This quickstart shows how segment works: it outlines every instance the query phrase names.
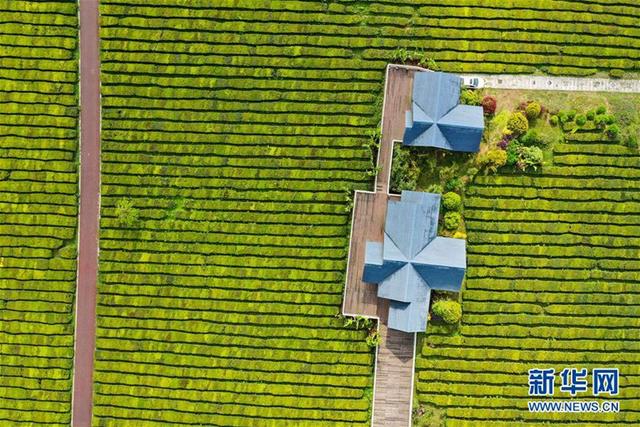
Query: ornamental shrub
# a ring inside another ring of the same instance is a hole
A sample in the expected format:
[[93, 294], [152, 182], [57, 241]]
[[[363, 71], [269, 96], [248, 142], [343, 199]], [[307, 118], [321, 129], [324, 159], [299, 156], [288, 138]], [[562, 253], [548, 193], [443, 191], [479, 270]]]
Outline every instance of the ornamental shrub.
[[522, 145], [530, 146], [535, 145], [545, 145], [546, 141], [543, 140], [543, 139], [535, 129], [531, 129], [518, 139]]
[[573, 121], [575, 119], [577, 112], [574, 110], [570, 110], [566, 112], [568, 120], [571, 121]]
[[594, 119], [596, 114], [594, 110], [591, 110], [586, 113], [586, 117], [588, 120], [592, 120]]
[[550, 118], [550, 124], [553, 126], [557, 126], [559, 122], [559, 119], [557, 115], [552, 115]]
[[456, 230], [459, 226], [461, 222], [462, 218], [460, 213], [458, 212], [447, 212], [444, 217], [444, 225], [446, 229], [451, 230]]
[[520, 169], [524, 170], [530, 167], [537, 171], [538, 166], [542, 165], [544, 159], [542, 150], [538, 147], [532, 146], [530, 147], [524, 146], [519, 148], [519, 158], [517, 164]]
[[525, 113], [527, 118], [531, 120], [535, 119], [535, 118], [539, 117], [542, 109], [540, 104], [534, 101], [529, 103], [528, 104], [525, 109]]
[[460, 98], [460, 103], [467, 105], [472, 105], [477, 106], [481, 105], [481, 101], [479, 93], [473, 90], [468, 89], [461, 91]]
[[483, 113], [486, 115], [494, 115], [497, 108], [497, 101], [495, 97], [490, 95], [487, 95], [482, 98], [481, 104], [483, 109]]
[[458, 177], [453, 177], [446, 182], [444, 188], [447, 191], [461, 191], [464, 187], [464, 182]]
[[124, 198], [126, 199], [121, 199], [116, 202], [116, 206], [115, 213], [118, 223], [122, 225], [129, 226], [133, 225], [137, 221], [139, 217], [139, 213], [137, 209], [133, 206], [133, 201], [128, 198]]
[[507, 147], [506, 154], [506, 165], [511, 166], [515, 165], [517, 162], [519, 158], [519, 150], [521, 146], [519, 142], [515, 141], [514, 141]]
[[582, 114], [578, 114], [575, 119], [576, 124], [579, 126], [583, 126], [586, 124], [587, 120], [586, 116]]
[[602, 114], [606, 113], [606, 106], [602, 105], [600, 106], [598, 106], [595, 112], [597, 113], [595, 114]]
[[460, 195], [454, 192], [449, 192], [444, 194], [443, 199], [443, 205], [446, 210], [453, 211], [460, 211], [462, 206], [462, 201]]
[[486, 171], [496, 173], [497, 169], [505, 165], [507, 160], [507, 154], [504, 150], [498, 149], [494, 149], [488, 151], [484, 153], [478, 157], [478, 164], [482, 169], [482, 167], [486, 168]]
[[432, 311], [433, 314], [441, 318], [445, 322], [449, 324], [454, 324], [458, 323], [461, 319], [462, 315], [462, 311], [461, 306], [457, 301], [449, 300], [438, 300], [433, 304]]
[[607, 125], [611, 125], [611, 124], [615, 123], [616, 119], [614, 118], [616, 117], [611, 114], [605, 114], [604, 117], [605, 122]]
[[529, 124], [526, 116], [520, 112], [517, 112], [512, 115], [507, 124], [507, 128], [512, 131], [514, 135], [518, 136], [526, 132], [529, 128]]

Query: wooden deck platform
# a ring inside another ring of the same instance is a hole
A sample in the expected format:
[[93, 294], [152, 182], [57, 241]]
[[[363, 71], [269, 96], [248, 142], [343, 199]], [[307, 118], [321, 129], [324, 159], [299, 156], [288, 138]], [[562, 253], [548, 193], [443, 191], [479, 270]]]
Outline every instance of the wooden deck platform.
[[417, 69], [409, 67], [399, 67], [391, 65], [387, 70], [387, 77], [385, 83], [385, 98], [382, 125], [382, 134], [377, 161], [381, 169], [376, 178], [375, 185], [375, 192], [356, 192], [354, 199], [354, 207], [343, 306], [343, 315], [362, 315], [379, 319], [379, 331], [383, 342], [378, 349], [376, 360], [376, 375], [372, 427], [409, 427], [411, 423], [411, 406], [412, 402], [415, 335], [394, 330], [387, 328], [389, 304], [388, 300], [377, 298], [377, 286], [362, 281], [366, 241], [375, 241], [382, 242], [388, 199], [399, 199], [399, 195], [388, 194], [394, 141], [401, 140], [403, 136], [405, 123], [405, 113], [411, 106], [413, 77]]

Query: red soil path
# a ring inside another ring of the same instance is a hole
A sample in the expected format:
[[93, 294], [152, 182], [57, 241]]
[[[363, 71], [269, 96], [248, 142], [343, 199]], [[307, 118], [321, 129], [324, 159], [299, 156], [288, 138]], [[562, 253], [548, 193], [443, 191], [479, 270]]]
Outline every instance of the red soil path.
[[78, 269], [76, 299], [75, 349], [72, 412], [72, 426], [77, 427], [87, 427], [91, 426], [93, 369], [96, 332], [96, 306], [98, 259], [98, 241], [100, 198], [100, 91], [99, 24], [98, 0], [80, 0], [80, 128], [80, 196], [78, 254]]

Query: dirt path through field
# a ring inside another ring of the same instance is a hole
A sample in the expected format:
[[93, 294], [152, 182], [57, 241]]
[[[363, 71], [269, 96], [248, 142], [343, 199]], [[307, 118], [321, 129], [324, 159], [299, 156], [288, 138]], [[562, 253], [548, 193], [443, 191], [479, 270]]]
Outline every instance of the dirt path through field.
[[100, 192], [100, 85], [99, 28], [98, 0], [80, 0], [80, 122], [80, 194], [77, 285], [76, 295], [74, 376], [73, 380], [72, 423], [73, 427], [87, 427], [91, 425], [92, 411], [93, 364], [95, 348], [96, 326], [96, 310]]

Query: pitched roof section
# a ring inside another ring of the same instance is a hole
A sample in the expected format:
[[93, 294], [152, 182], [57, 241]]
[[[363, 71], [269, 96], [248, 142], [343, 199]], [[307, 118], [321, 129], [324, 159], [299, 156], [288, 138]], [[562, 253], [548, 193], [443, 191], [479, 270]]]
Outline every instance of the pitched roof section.
[[454, 74], [438, 72], [419, 72], [414, 75], [412, 109], [406, 112], [405, 133], [403, 139], [403, 145], [433, 147], [456, 151], [473, 152], [478, 151], [484, 127], [484, 119], [482, 107], [477, 106], [459, 105], [460, 87], [460, 77]]
[[408, 332], [419, 332], [426, 330], [426, 321], [432, 289], [456, 291], [460, 290], [466, 267], [465, 240], [437, 237], [437, 230], [440, 201], [440, 194], [404, 191], [400, 201], [389, 201], [383, 242], [367, 242], [366, 248], [363, 281], [378, 284], [378, 296], [391, 300], [388, 325], [392, 328]]

